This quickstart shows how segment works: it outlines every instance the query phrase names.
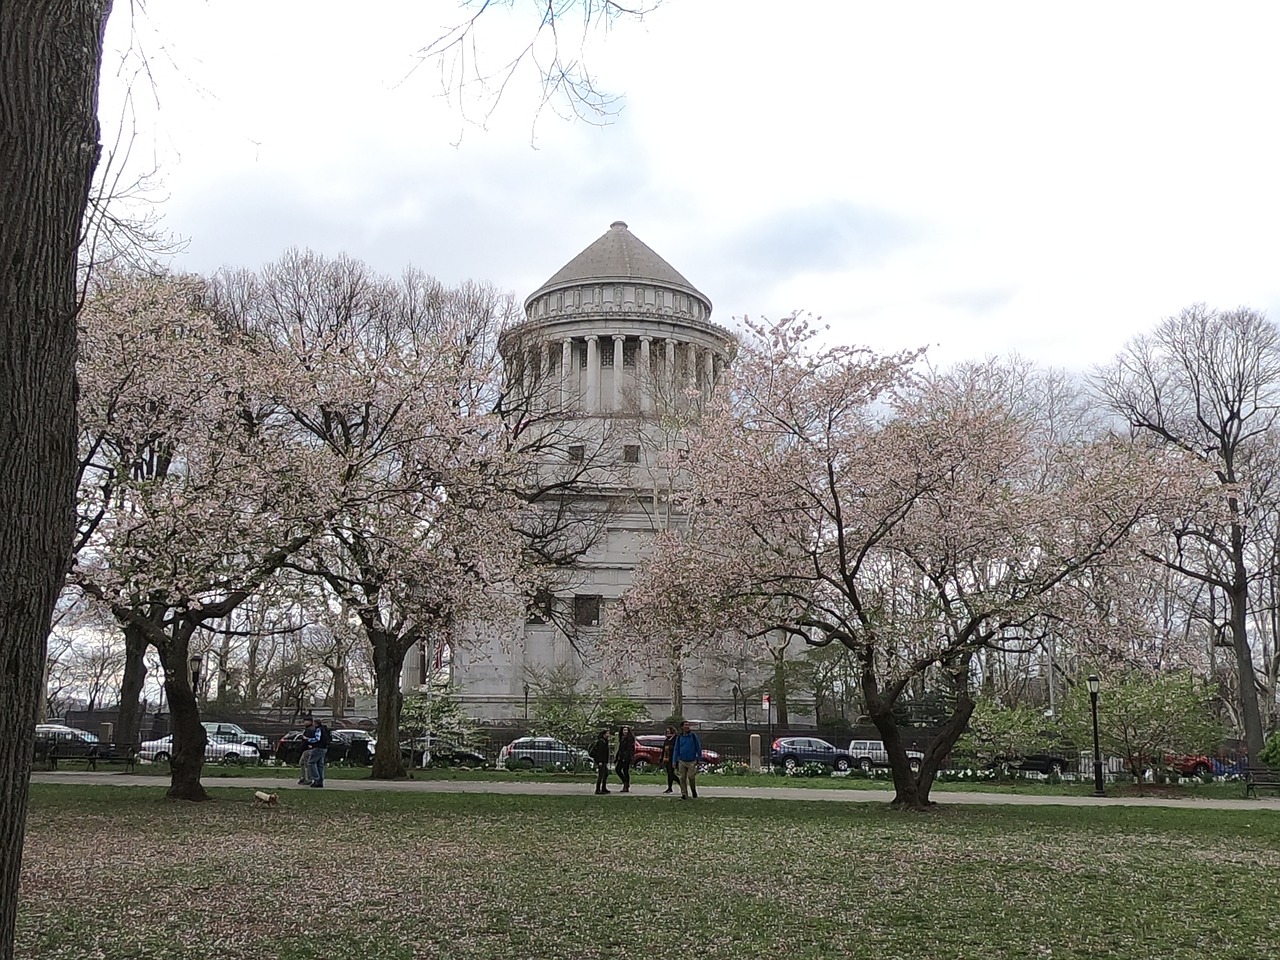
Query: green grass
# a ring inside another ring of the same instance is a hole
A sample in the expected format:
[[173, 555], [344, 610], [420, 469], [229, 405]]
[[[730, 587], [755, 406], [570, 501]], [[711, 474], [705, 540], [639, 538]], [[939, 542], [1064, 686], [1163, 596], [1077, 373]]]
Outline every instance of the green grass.
[[1280, 875], [1280, 818], [1272, 811], [991, 806], [946, 808], [927, 814], [892, 813], [884, 805], [716, 799], [682, 802], [654, 796], [569, 797], [285, 791], [278, 809], [254, 805], [249, 789], [215, 788], [215, 803], [195, 805], [161, 800], [161, 789], [34, 785], [18, 917], [18, 958], [400, 958], [579, 957], [820, 958], [1146, 958], [1253, 960], [1275, 955], [1280, 926], [1274, 903], [1275, 877]]
[[[890, 790], [893, 784], [886, 774], [870, 778], [855, 772], [847, 776], [791, 777], [768, 775], [726, 776], [708, 772], [701, 775], [703, 782], [714, 785], [769, 788], [783, 786], [793, 788], [859, 790]], [[1093, 780], [1064, 780], [1055, 784], [1043, 778], [1022, 777], [1003, 781], [955, 781], [934, 783], [933, 793], [970, 792], [1048, 796], [1087, 796], [1093, 793]], [[427, 780], [441, 779], [492, 782], [514, 781], [593, 782], [594, 771], [584, 770], [577, 772], [537, 770], [531, 771], [479, 770], [439, 767], [411, 770], [412, 778]], [[1219, 799], [1239, 799], [1244, 795], [1240, 782], [1186, 780], [1180, 784], [1144, 789], [1168, 797], [1199, 797]], [[298, 766], [223, 765], [212, 763], [204, 766], [203, 781], [214, 784], [219, 780], [258, 777], [292, 780], [298, 777]], [[368, 779], [369, 767], [328, 764], [325, 776], [330, 779]], [[138, 775], [169, 778], [168, 764], [139, 763], [133, 772]], [[633, 781], [640, 784], [665, 784], [665, 773], [633, 773]], [[1132, 784], [1108, 783], [1108, 792], [1129, 795], [1139, 791]], [[62, 761], [59, 770], [82, 771], [85, 767], [75, 761]], [[121, 766], [99, 766], [100, 772], [123, 772]], [[617, 778], [611, 774], [611, 783], [616, 784]]]

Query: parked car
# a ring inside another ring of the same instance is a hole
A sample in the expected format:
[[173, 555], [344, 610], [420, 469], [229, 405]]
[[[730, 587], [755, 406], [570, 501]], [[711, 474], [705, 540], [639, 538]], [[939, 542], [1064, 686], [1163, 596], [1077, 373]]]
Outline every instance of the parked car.
[[243, 744], [248, 743], [254, 745], [261, 757], [266, 758], [271, 754], [271, 743], [267, 737], [249, 732], [237, 724], [217, 721], [202, 722], [210, 740], [227, 743], [232, 742]]
[[776, 738], [771, 747], [770, 764], [790, 770], [807, 763], [819, 763], [845, 773], [853, 767], [852, 757], [848, 752], [840, 750], [830, 743], [819, 738], [799, 737]]
[[1005, 768], [1044, 774], [1060, 775], [1072, 767], [1073, 760], [1054, 753], [1032, 753], [1024, 755], [996, 758], [992, 764], [992, 768]]
[[[661, 767], [664, 735], [638, 735], [636, 739], [636, 745], [633, 766], [636, 771], [641, 772], [649, 766]], [[704, 747], [701, 766], [705, 768], [717, 765], [723, 760], [719, 752]]]
[[40, 723], [35, 726], [35, 734], [37, 738], [79, 740], [88, 743], [99, 743], [99, 736], [79, 728], [75, 728], [62, 723]]
[[[848, 754], [852, 760], [853, 764], [865, 772], [870, 772], [873, 768], [890, 766], [889, 757], [882, 740], [854, 740], [849, 743]], [[906, 751], [911, 771], [918, 772], [925, 758], [922, 752], [908, 749]]]
[[[430, 763], [453, 766], [486, 767], [489, 761], [481, 752], [442, 740], [433, 739], [431, 740]], [[402, 756], [407, 764], [421, 767], [428, 738], [420, 737], [409, 741], [405, 741], [400, 744]]]
[[[211, 738], [206, 744], [204, 757], [206, 761], [217, 761], [225, 764], [258, 763], [261, 757], [255, 744], [215, 740]], [[173, 735], [141, 743], [138, 756], [143, 759], [157, 763], [168, 763], [173, 753]]]
[[1204, 779], [1214, 775], [1217, 768], [1222, 764], [1219, 760], [1216, 764], [1214, 759], [1205, 755], [1165, 755], [1165, 762], [1169, 768], [1184, 777], [1193, 777]]
[[591, 761], [587, 751], [550, 737], [522, 737], [508, 744], [500, 750], [495, 767], [510, 769], [560, 768], [590, 765]]
[[54, 756], [64, 759], [72, 759], [86, 757], [95, 752], [100, 745], [99, 738], [90, 732], [60, 724], [38, 724], [35, 731], [33, 756], [41, 761]]
[[355, 728], [344, 728], [331, 730], [333, 735], [340, 736], [350, 744], [349, 753], [353, 747], [357, 755], [362, 751], [368, 753], [370, 761], [376, 749], [377, 741], [369, 731]]
[[[368, 764], [371, 758], [364, 742], [353, 744], [344, 737], [331, 731], [331, 741], [326, 754], [326, 763], [348, 762], [354, 764]], [[278, 740], [274, 753], [275, 759], [288, 765], [295, 765], [300, 762], [302, 754], [307, 748], [303, 731], [295, 731], [286, 734]]]

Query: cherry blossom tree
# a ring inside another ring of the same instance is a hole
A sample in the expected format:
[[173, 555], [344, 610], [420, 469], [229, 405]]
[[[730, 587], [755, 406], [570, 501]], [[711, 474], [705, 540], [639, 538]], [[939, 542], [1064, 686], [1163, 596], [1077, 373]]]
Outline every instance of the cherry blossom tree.
[[[1019, 394], [1007, 369], [993, 361], [942, 373], [916, 371], [917, 352], [883, 356], [857, 348], [821, 346], [807, 321], [793, 316], [769, 328], [755, 328], [739, 354], [732, 383], [691, 440], [688, 533], [668, 533], [628, 599], [634, 622], [660, 628], [672, 620], [755, 635], [779, 629], [815, 645], [841, 643], [853, 653], [864, 703], [890, 754], [898, 806], [924, 808], [940, 763], [963, 732], [974, 707], [972, 684], [976, 656], [1013, 635], [1034, 640], [1052, 631], [1098, 642], [1116, 630], [1107, 604], [1087, 600], [1108, 582], [1100, 573], [1135, 563], [1136, 542], [1155, 513], [1197, 488], [1201, 478], [1174, 457], [1153, 455], [1104, 438], [1089, 442], [1055, 440], [1014, 398]], [[922, 676], [945, 691], [954, 711], [942, 725], [918, 774], [912, 774], [893, 707]], [[685, 593], [690, 606], [669, 604], [679, 584], [699, 584]]]
[[76, 559], [71, 578], [80, 589], [111, 611], [130, 637], [157, 650], [173, 721], [174, 742], [170, 797], [205, 800], [200, 778], [206, 740], [187, 664], [195, 636], [205, 625], [228, 616], [309, 540], [332, 507], [309, 464], [310, 451], [297, 445], [271, 397], [277, 377], [245, 331], [220, 325], [203, 305], [204, 283], [188, 278], [106, 275], [98, 279], [82, 312], [81, 483]]
[[341, 503], [319, 533], [287, 565], [322, 582], [359, 623], [372, 651], [378, 706], [378, 746], [372, 770], [374, 778], [406, 775], [399, 749], [400, 679], [406, 653], [420, 643], [465, 642], [467, 631], [494, 631], [519, 621], [525, 598], [520, 584], [523, 541], [518, 533], [524, 502], [512, 485], [524, 468], [503, 418], [495, 414], [501, 380], [496, 338], [513, 307], [508, 298], [487, 287], [470, 284], [451, 289], [414, 270], [397, 280], [380, 277], [358, 262], [294, 251], [257, 274], [225, 274], [217, 280], [219, 310], [265, 338], [278, 368], [281, 394], [296, 444], [307, 447]]

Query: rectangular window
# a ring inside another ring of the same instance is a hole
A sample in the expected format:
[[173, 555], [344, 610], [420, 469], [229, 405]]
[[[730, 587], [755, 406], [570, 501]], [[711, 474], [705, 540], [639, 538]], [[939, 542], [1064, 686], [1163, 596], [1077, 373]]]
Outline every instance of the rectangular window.
[[571, 462], [580, 463], [584, 462], [585, 456], [585, 447], [581, 445], [568, 446], [568, 458]]
[[575, 624], [579, 626], [599, 626], [600, 621], [601, 595], [575, 595], [574, 602], [574, 612]]
[[623, 459], [625, 463], [635, 464], [639, 462], [639, 458], [640, 448], [638, 444], [625, 444], [623, 451]]
[[527, 624], [545, 624], [551, 621], [553, 597], [548, 591], [540, 590], [530, 602], [527, 614]]

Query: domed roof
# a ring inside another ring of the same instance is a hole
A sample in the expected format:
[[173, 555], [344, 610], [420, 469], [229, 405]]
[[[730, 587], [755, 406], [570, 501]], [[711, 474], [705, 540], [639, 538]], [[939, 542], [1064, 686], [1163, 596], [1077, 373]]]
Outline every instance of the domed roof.
[[625, 222], [619, 220], [612, 223], [608, 231], [565, 265], [526, 300], [526, 306], [540, 296], [555, 289], [603, 281], [650, 282], [693, 294], [710, 306], [710, 300], [661, 257], [632, 233]]

